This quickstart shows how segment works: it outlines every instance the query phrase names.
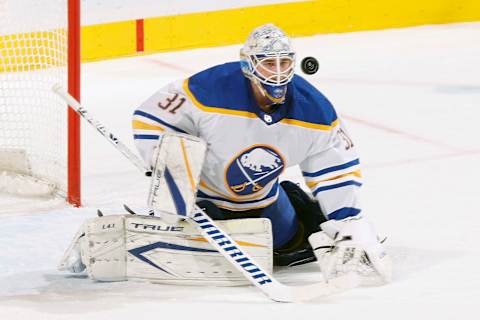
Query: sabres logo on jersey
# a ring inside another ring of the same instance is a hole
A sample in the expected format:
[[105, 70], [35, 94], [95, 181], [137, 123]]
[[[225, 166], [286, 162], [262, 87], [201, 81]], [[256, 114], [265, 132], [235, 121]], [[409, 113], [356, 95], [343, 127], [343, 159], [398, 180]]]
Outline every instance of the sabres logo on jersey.
[[229, 189], [234, 194], [240, 196], [250, 195], [258, 192], [264, 188], [267, 184], [278, 177], [282, 172], [285, 166], [284, 161], [280, 153], [270, 146], [266, 145], [254, 145], [243, 151], [232, 160], [226, 170], [226, 182]]

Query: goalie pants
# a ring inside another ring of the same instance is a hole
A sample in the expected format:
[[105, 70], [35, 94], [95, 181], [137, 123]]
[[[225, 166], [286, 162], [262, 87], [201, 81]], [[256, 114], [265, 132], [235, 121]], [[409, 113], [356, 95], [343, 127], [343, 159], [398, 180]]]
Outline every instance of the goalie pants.
[[297, 185], [289, 181], [283, 181], [280, 185], [278, 198], [275, 202], [265, 208], [243, 211], [232, 211], [220, 208], [208, 200], [203, 200], [198, 202], [199, 207], [203, 209], [213, 220], [224, 220], [246, 218], [267, 218], [271, 220], [272, 225], [274, 256], [274, 265], [293, 265], [300, 261], [304, 263], [316, 260], [307, 239], [312, 233], [320, 231], [319, 225], [327, 220], [321, 211], [317, 201], [314, 200]]

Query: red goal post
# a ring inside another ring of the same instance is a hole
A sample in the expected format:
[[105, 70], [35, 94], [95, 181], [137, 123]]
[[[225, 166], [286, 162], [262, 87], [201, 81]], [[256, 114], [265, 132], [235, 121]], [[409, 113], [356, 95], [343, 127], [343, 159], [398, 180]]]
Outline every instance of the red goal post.
[[[80, 0], [68, 0], [68, 92], [78, 101], [80, 101], [80, 76], [81, 54], [80, 45], [81, 41], [80, 37], [81, 33], [80, 12]], [[81, 205], [81, 164], [80, 141], [80, 116], [70, 107], [68, 113], [68, 179], [67, 201], [77, 207]]]

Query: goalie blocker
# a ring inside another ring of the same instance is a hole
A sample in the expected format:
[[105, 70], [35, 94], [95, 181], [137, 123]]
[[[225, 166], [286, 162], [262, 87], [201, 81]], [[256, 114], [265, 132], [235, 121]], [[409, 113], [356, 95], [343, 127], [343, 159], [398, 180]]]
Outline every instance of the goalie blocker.
[[[87, 220], [77, 233], [59, 265], [59, 269], [76, 273], [86, 271], [91, 279], [103, 281], [143, 280], [153, 282], [192, 285], [214, 285], [227, 286], [249, 284], [244, 276], [238, 271], [189, 224], [184, 221], [174, 224], [167, 223], [162, 219], [150, 216], [112, 215]], [[240, 219], [219, 222], [220, 226], [230, 234], [232, 238], [266, 270], [272, 273], [272, 240], [271, 225], [269, 219]]]

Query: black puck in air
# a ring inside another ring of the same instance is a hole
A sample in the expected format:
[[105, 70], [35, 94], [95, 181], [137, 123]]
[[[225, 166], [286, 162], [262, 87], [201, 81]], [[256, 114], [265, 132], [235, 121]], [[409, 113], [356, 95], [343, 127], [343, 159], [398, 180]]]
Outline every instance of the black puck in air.
[[304, 73], [310, 75], [314, 74], [318, 71], [319, 67], [319, 64], [317, 60], [313, 57], [306, 57], [302, 59], [301, 64], [301, 68]]

